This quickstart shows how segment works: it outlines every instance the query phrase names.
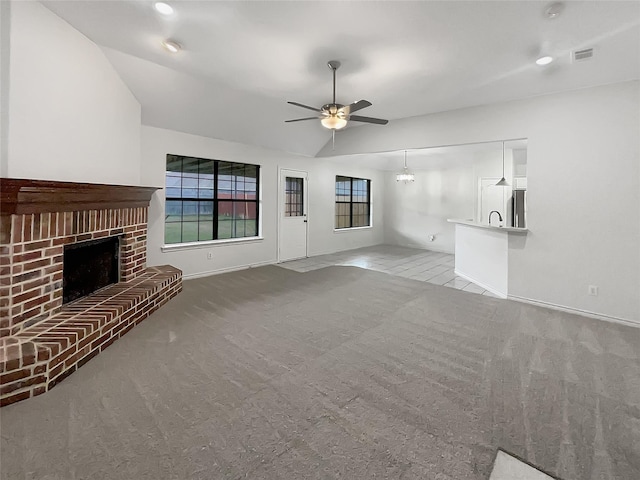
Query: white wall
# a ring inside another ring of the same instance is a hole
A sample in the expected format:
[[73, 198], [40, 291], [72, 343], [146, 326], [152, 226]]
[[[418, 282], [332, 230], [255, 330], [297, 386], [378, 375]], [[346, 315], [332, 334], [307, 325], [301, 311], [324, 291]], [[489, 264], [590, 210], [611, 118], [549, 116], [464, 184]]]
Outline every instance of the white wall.
[[[344, 131], [333, 153], [328, 146], [321, 153], [325, 155], [342, 155], [363, 151], [384, 151], [469, 143], [508, 138], [527, 138], [528, 218], [529, 235], [510, 238], [509, 253], [509, 295], [617, 318], [640, 322], [640, 128], [640, 81], [623, 83], [395, 121], [373, 133], [369, 126]], [[587, 296], [588, 285], [599, 286], [599, 296]]]
[[[415, 182], [407, 184], [395, 181], [395, 173], [386, 173], [385, 204], [385, 243], [411, 247], [423, 248], [450, 253], [454, 253], [454, 239], [455, 225], [447, 222], [447, 218], [472, 219], [475, 215], [475, 187], [472, 164], [466, 167], [458, 166], [454, 168], [425, 171], [414, 171]], [[433, 235], [436, 239], [430, 243], [428, 235]]]
[[0, 177], [7, 177], [8, 169], [8, 132], [9, 110], [9, 76], [10, 44], [10, 32], [11, 2], [0, 1]]
[[8, 177], [100, 183], [140, 184], [140, 129], [141, 107], [97, 46], [42, 5], [35, 2], [11, 2], [10, 59], [10, 79], [9, 98], [10, 106], [8, 160], [7, 171], [2, 173]]
[[[378, 244], [383, 242], [383, 211], [382, 207], [383, 173], [373, 170], [343, 166], [325, 160], [305, 157], [226, 141], [192, 135], [152, 127], [142, 126], [142, 182], [147, 185], [164, 187], [165, 178], [166, 154], [173, 154], [257, 164], [261, 166], [261, 194], [262, 240], [243, 243], [223, 243], [215, 245], [195, 246], [184, 250], [161, 252], [164, 239], [164, 190], [157, 191], [152, 200], [149, 215], [148, 250], [148, 265], [170, 264], [182, 269], [186, 277], [203, 275], [250, 266], [277, 262], [277, 192], [279, 168], [308, 171], [309, 208], [308, 213], [309, 243], [308, 248], [309, 256]], [[335, 175], [344, 175], [372, 179], [372, 189], [373, 227], [368, 229], [334, 232]], [[209, 252], [213, 253], [211, 261], [206, 258]]]
[[[415, 182], [407, 184], [395, 180], [395, 172], [385, 174], [385, 212], [384, 237], [385, 243], [403, 246], [429, 249], [453, 254], [455, 250], [455, 224], [447, 222], [448, 218], [477, 220], [478, 186], [480, 177], [500, 177], [502, 173], [502, 150], [472, 152], [468, 146], [460, 149], [458, 154], [455, 146], [448, 149], [449, 162], [435, 162], [434, 166], [429, 165], [429, 156], [425, 155], [412, 162], [420, 168], [412, 170], [415, 175]], [[511, 169], [511, 151], [507, 150], [505, 157], [505, 176], [510, 179]], [[433, 243], [428, 239], [431, 234], [435, 237]], [[414, 152], [414, 156], [420, 157], [419, 152]], [[483, 223], [487, 223], [487, 219], [483, 218]]]

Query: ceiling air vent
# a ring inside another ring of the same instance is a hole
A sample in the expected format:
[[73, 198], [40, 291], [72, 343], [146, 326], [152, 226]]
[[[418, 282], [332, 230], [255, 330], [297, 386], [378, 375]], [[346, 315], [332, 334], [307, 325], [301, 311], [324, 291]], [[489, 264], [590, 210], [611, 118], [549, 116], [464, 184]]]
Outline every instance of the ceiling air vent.
[[574, 62], [583, 61], [590, 59], [593, 57], [594, 52], [593, 48], [588, 48], [586, 49], [585, 49], [573, 51], [573, 57], [572, 57]]

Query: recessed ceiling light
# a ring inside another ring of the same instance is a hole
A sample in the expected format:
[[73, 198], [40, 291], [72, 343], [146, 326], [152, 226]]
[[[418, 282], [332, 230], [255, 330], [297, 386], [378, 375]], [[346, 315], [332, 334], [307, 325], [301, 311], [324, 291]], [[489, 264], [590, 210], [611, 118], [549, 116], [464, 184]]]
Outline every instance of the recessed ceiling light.
[[560, 2], [555, 2], [550, 5], [546, 8], [544, 12], [546, 17], [550, 19], [556, 18], [561, 14], [564, 9], [564, 4]]
[[174, 13], [174, 9], [169, 4], [162, 2], [157, 2], [154, 4], [154, 8], [160, 13], [164, 15], [170, 15]]
[[547, 55], [539, 57], [536, 61], [536, 64], [542, 66], [547, 65], [553, 62], [553, 57]]
[[181, 45], [174, 41], [170, 40], [165, 40], [167, 41], [162, 42], [162, 46], [168, 51], [172, 53], [176, 53], [181, 50]]

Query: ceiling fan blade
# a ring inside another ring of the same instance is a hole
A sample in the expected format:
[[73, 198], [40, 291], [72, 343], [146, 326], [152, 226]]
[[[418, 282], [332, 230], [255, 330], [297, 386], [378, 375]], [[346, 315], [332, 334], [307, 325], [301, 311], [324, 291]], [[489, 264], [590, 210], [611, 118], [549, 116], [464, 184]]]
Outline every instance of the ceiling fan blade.
[[290, 102], [290, 101], [286, 103], [304, 108], [315, 111], [320, 112], [322, 111], [318, 108], [313, 107], [296, 102]]
[[350, 115], [349, 120], [352, 121], [385, 125], [389, 122], [387, 121], [389, 120], [383, 119], [353, 115]]
[[346, 107], [345, 106], [343, 110], [345, 110], [347, 114], [349, 114], [359, 110], [363, 109], [372, 105], [373, 104], [366, 100], [359, 100], [361, 101], [354, 102]]
[[312, 120], [316, 120], [321, 117], [305, 117], [307, 118], [302, 118], [289, 120], [285, 120], [285, 123], [296, 122], [301, 121]]

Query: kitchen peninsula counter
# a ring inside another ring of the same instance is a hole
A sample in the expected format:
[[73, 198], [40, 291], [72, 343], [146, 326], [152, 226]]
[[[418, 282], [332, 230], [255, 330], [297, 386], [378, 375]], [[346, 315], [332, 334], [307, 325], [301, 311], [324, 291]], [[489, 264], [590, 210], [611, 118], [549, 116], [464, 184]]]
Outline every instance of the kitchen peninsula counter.
[[448, 222], [458, 224], [465, 225], [473, 227], [478, 228], [488, 229], [503, 232], [525, 234], [528, 232], [528, 228], [510, 227], [506, 227], [484, 224], [479, 223], [471, 220], [455, 219], [447, 219]]
[[509, 234], [523, 235], [529, 231], [525, 228], [507, 227], [501, 227], [482, 224], [468, 220], [448, 219], [448, 222], [456, 223], [455, 242], [455, 274], [476, 284], [502, 298], [507, 298], [508, 292], [508, 250]]

